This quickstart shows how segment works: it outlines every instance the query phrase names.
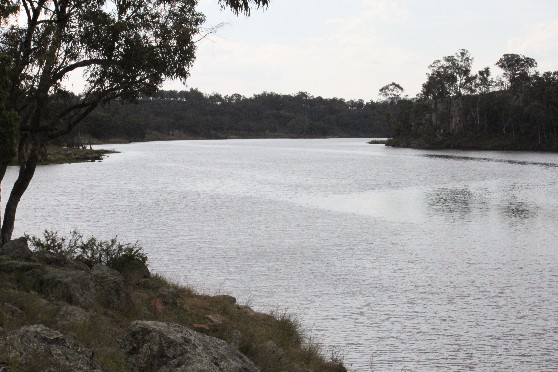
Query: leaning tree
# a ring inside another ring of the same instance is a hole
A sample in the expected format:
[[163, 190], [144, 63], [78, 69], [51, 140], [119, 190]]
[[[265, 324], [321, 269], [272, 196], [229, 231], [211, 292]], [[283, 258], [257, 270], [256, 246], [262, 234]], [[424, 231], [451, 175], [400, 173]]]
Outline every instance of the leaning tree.
[[[0, 143], [0, 185], [15, 145], [19, 172], [6, 204], [2, 222], [0, 246], [10, 240], [13, 231], [17, 206], [32, 178], [38, 162], [41, 148], [50, 141], [68, 133], [96, 107], [114, 100], [133, 101], [141, 95], [152, 95], [165, 79], [186, 80], [195, 57], [196, 41], [203, 33], [204, 15], [195, 9], [199, 0], [0, 0], [0, 118]], [[219, 5], [236, 13], [249, 15], [251, 7], [267, 7], [270, 0], [218, 0]], [[84, 88], [78, 93], [68, 91], [64, 84], [73, 73], [83, 75]]]

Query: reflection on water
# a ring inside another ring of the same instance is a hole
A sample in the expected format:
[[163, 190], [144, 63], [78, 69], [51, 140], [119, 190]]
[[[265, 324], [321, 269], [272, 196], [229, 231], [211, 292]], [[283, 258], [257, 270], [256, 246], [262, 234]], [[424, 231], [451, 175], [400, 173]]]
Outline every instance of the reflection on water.
[[511, 201], [503, 206], [502, 207], [502, 213], [509, 221], [511, 224], [517, 220], [526, 220], [530, 218], [534, 218], [536, 214], [536, 207], [530, 205], [524, 202]]
[[[184, 141], [110, 146], [121, 151], [101, 163], [40, 167], [19, 209], [15, 234], [40, 234], [44, 228], [54, 228], [63, 233], [75, 229], [107, 239], [117, 234], [123, 241], [140, 241], [149, 255], [152, 270], [210, 293], [228, 293], [260, 310], [293, 312], [304, 328], [328, 350], [339, 348], [350, 371], [384, 370], [477, 370], [547, 371], [558, 367], [558, 197], [558, 154], [508, 153], [406, 150], [367, 145], [365, 140], [328, 140], [264, 140]], [[17, 176], [13, 167], [7, 177]]]
[[458, 188], [454, 189], [450, 188], [439, 188], [432, 191], [427, 194], [426, 199], [429, 207], [433, 209], [435, 213], [447, 213], [451, 214], [456, 213], [463, 216], [471, 212], [471, 204], [474, 203], [474, 195], [469, 189], [463, 188]]

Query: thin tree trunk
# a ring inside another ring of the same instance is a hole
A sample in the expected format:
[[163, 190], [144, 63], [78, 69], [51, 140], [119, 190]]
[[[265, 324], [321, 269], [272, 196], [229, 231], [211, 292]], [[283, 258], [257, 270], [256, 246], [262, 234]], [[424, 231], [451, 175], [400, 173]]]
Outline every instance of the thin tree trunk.
[[33, 146], [30, 152], [30, 154], [25, 164], [21, 163], [19, 174], [17, 179], [15, 182], [7, 203], [4, 214], [4, 218], [1, 231], [0, 240], [3, 244], [11, 240], [14, 227], [17, 207], [33, 176], [38, 162], [38, 154], [37, 147]]
[[480, 94], [477, 98], [476, 107], [476, 115], [477, 133], [477, 137], [481, 136], [480, 135], [480, 121], [481, 123], [480, 114]]
[[[1, 193], [2, 187], [1, 189], [2, 182], [6, 172], [8, 163], [4, 164], [0, 164], [0, 207], [1, 209]], [[2, 214], [0, 209], [0, 226], [2, 225]], [[0, 248], [3, 244], [3, 240], [0, 234]]]
[[6, 164], [0, 164], [0, 183], [1, 185], [1, 181], [2, 182], [7, 169], [8, 163], [4, 163]]

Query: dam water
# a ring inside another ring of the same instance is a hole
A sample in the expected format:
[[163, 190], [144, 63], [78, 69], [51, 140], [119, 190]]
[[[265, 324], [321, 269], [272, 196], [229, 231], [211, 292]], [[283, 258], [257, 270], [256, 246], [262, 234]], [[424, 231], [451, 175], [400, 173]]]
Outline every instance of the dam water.
[[[342, 355], [349, 370], [550, 370], [558, 367], [558, 154], [505, 152], [429, 151], [390, 148], [366, 143], [366, 139], [323, 139], [315, 140], [242, 140], [158, 142], [100, 146], [121, 151], [98, 163], [40, 166], [18, 209], [15, 237], [26, 233], [38, 235], [47, 227], [65, 235], [75, 228], [85, 235], [108, 239], [117, 235], [120, 241], [139, 242], [147, 252], [151, 270], [208, 294], [229, 294], [257, 310], [292, 313], [314, 340], [320, 342], [325, 353]], [[17, 169], [10, 167], [2, 192], [3, 204]]]

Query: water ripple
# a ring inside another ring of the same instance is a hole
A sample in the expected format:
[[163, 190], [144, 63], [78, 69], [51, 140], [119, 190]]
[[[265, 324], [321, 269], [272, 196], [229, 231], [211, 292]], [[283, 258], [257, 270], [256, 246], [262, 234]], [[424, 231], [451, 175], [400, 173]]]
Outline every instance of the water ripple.
[[[289, 140], [187, 141], [114, 145], [121, 152], [100, 163], [40, 167], [19, 209], [16, 236], [26, 232], [37, 234], [49, 226], [63, 233], [75, 229], [107, 239], [117, 234], [122, 241], [140, 241], [148, 253], [151, 269], [174, 280], [211, 293], [228, 293], [259, 310], [281, 310], [294, 314], [309, 333], [322, 344], [325, 352], [340, 351], [350, 371], [382, 371], [555, 370], [558, 365], [558, 242], [558, 174], [550, 171], [558, 165], [558, 154], [482, 152], [479, 158], [367, 145], [364, 140]], [[16, 176], [16, 169], [10, 168], [7, 182]]]

